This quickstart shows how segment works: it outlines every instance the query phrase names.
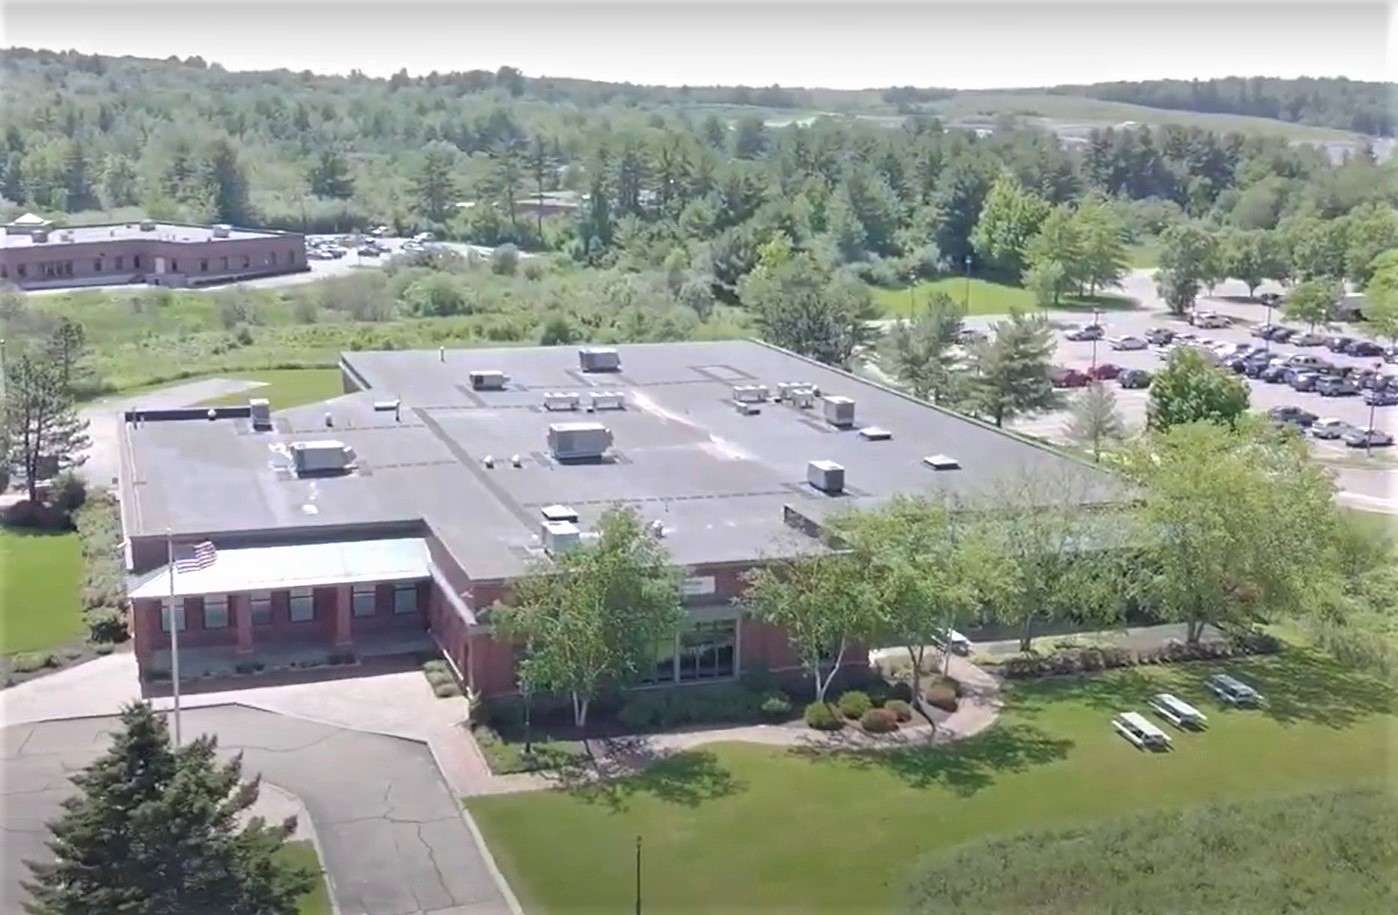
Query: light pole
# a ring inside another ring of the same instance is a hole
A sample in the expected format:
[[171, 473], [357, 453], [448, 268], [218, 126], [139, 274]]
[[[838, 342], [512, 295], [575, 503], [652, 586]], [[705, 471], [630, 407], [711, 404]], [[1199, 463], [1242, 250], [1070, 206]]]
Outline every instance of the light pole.
[[970, 314], [969, 302], [970, 290], [970, 276], [972, 260], [972, 256], [968, 253], [964, 257], [965, 271], [965, 285], [964, 306], [966, 314]]
[[635, 915], [641, 915], [642, 911], [641, 894], [641, 862], [642, 840], [641, 836], [637, 834], [636, 841], [635, 868]]
[[918, 273], [914, 270], [909, 272], [909, 289], [910, 303], [909, 320], [911, 321], [915, 316], [915, 286]]
[[1371, 456], [1372, 441], [1374, 432], [1375, 410], [1376, 404], [1371, 398], [1368, 425], [1365, 435], [1365, 446], [1366, 460]]
[[1270, 354], [1270, 326], [1272, 322], [1272, 315], [1273, 301], [1270, 297], [1265, 300], [1267, 315], [1266, 326], [1268, 335], [1264, 337], [1264, 351]]

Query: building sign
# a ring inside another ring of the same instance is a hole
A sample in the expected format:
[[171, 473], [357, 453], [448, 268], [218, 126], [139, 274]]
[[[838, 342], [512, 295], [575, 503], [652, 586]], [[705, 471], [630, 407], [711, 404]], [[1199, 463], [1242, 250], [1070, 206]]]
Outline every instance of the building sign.
[[711, 595], [716, 593], [716, 580], [714, 576], [703, 576], [701, 577], [685, 577], [682, 582], [682, 596], [689, 597]]

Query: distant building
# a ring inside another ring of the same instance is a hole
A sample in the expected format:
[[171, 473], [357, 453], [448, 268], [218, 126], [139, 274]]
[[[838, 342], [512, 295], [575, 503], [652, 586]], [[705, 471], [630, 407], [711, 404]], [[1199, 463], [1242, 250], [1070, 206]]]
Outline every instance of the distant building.
[[218, 225], [207, 226], [149, 221], [69, 227], [59, 227], [32, 213], [27, 213], [4, 226], [4, 234], [0, 238], [0, 281], [26, 289], [36, 289], [134, 283], [181, 287], [219, 283], [307, 270], [304, 237], [298, 233]]

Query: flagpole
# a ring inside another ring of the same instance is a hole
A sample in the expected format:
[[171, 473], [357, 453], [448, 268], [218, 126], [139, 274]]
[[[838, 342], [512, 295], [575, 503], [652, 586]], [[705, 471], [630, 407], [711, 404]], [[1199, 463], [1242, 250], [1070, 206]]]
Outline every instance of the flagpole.
[[178, 643], [179, 620], [176, 615], [175, 576], [175, 568], [172, 531], [167, 527], [167, 555], [170, 599], [169, 604], [169, 621], [174, 724], [174, 745], [179, 748], [181, 741], [180, 696], [180, 675]]

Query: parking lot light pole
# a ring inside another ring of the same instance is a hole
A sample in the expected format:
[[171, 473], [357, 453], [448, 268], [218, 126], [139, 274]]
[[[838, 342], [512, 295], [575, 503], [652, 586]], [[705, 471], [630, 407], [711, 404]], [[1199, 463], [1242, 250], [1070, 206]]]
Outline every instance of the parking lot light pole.
[[965, 285], [964, 306], [966, 314], [970, 315], [970, 310], [969, 303], [972, 256], [968, 253], [964, 258], [965, 270]]
[[1365, 447], [1366, 459], [1371, 457], [1371, 452], [1375, 418], [1375, 411], [1376, 403], [1371, 399], [1370, 406], [1368, 426], [1365, 437]]

